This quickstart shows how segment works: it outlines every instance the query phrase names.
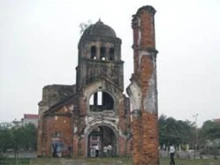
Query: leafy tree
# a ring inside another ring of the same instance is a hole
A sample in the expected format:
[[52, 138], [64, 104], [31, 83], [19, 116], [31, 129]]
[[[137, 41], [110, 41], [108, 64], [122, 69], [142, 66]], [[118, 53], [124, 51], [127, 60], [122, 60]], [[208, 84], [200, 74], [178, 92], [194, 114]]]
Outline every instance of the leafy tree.
[[218, 158], [216, 157], [219, 152], [218, 149], [220, 147], [219, 142], [220, 144], [220, 123], [210, 120], [208, 120], [204, 122], [202, 127], [199, 131], [199, 138], [200, 146], [202, 150], [203, 153], [206, 153], [214, 155], [215, 158]]
[[24, 134], [25, 132], [24, 136], [25, 138], [23, 140], [24, 144], [23, 142], [24, 146], [22, 146], [26, 149], [34, 149], [35, 151], [37, 144], [37, 128], [32, 124], [28, 124], [28, 126], [27, 124], [25, 128], [24, 126]]
[[205, 137], [206, 138], [210, 140], [219, 139], [220, 139], [220, 123], [209, 120], [207, 121], [205, 121], [203, 125], [201, 130], [203, 134]]
[[10, 130], [5, 128], [0, 128], [0, 151], [2, 152], [6, 150], [6, 149], [11, 147], [9, 147], [10, 145], [10, 141], [11, 135], [10, 134]]
[[160, 145], [166, 144], [167, 145], [171, 145], [169, 144], [173, 143], [176, 145], [184, 144], [188, 144], [192, 143], [193, 131], [193, 125], [191, 122], [187, 121], [175, 120], [174, 118], [170, 117], [167, 118], [165, 115], [161, 115], [159, 118], [158, 123], [159, 121], [159, 141]]
[[14, 127], [10, 129], [6, 128], [2, 129], [0, 129], [0, 150], [5, 151], [8, 149], [14, 149], [14, 151], [17, 151], [19, 149], [36, 149], [37, 134], [37, 130], [35, 126], [33, 124], [29, 124], [22, 127], [16, 128]]

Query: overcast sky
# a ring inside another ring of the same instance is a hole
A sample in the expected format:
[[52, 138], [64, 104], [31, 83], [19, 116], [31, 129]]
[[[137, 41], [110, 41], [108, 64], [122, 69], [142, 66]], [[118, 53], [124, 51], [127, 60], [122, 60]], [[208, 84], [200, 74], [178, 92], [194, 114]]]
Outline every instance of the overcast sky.
[[99, 18], [106, 24], [112, 27], [115, 31], [118, 37], [122, 39], [122, 57], [125, 62], [124, 66], [125, 74], [124, 72], [125, 88], [129, 83], [129, 79], [133, 70], [132, 37], [131, 23], [132, 15], [136, 13], [137, 9], [145, 5], [152, 5], [157, 11], [155, 15], [156, 41], [156, 47], [159, 52], [157, 57], [158, 85], [158, 94], [159, 114], [163, 114], [176, 118], [174, 119], [195, 121], [193, 115], [198, 114], [198, 124], [201, 125], [206, 120], [220, 118], [220, 48], [220, 0], [139, 0], [131, 1], [113, 0], [109, 1], [97, 0], [82, 0], [78, 1], [74, 0], [0, 0], [0, 122], [5, 121], [20, 120], [24, 113], [38, 113], [38, 103], [41, 99], [43, 86], [50, 84], [75, 84], [77, 60], [78, 52], [77, 45], [81, 35], [79, 25], [83, 22], [87, 23], [90, 19], [93, 24], [97, 22]]

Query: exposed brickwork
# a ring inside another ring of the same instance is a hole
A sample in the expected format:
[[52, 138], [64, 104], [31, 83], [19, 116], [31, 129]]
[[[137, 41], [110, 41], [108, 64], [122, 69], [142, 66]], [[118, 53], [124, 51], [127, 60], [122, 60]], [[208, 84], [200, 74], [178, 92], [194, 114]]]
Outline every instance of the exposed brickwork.
[[139, 165], [142, 161], [142, 155], [141, 151], [143, 146], [142, 145], [142, 132], [140, 120], [136, 118], [134, 118], [131, 124], [132, 134], [132, 154], [134, 165]]
[[143, 95], [142, 99], [144, 99], [146, 97], [149, 81], [152, 76], [153, 71], [154, 67], [153, 69], [152, 58], [149, 56], [143, 56], [141, 60], [140, 72], [139, 76], [140, 74], [140, 86], [142, 90]]
[[143, 124], [142, 132], [143, 130], [142, 139], [142, 147], [143, 145], [142, 152], [142, 162], [146, 163], [146, 165], [157, 165], [159, 164], [159, 160], [158, 143], [158, 137], [157, 120], [157, 114], [152, 114], [145, 112], [143, 112], [142, 115], [142, 126]]
[[[42, 142], [41, 146], [38, 147], [42, 149], [42, 155], [52, 156], [51, 145], [51, 144], [53, 140], [57, 140], [63, 142], [66, 146], [67, 147], [72, 147], [72, 119], [70, 115], [69, 114], [69, 109], [68, 111], [67, 107], [63, 107], [58, 111], [48, 116], [44, 116], [43, 118], [42, 135]], [[63, 153], [63, 155], [67, 154], [68, 153]]]
[[[56, 120], [56, 116], [54, 117], [48, 117], [48, 119], [46, 121], [46, 125], [45, 132], [46, 132], [45, 136], [53, 138], [52, 137], [54, 136], [52, 136], [55, 132], [60, 131], [61, 135], [60, 136], [60, 140], [61, 140], [68, 146], [72, 146], [72, 139], [71, 122], [71, 118], [69, 117], [62, 116], [58, 116]], [[46, 151], [46, 155], [51, 155], [51, 144], [49, 143], [47, 143]]]
[[140, 46], [143, 48], [147, 48], [149, 47], [154, 48], [155, 46], [154, 29], [153, 22], [153, 18], [154, 18], [152, 14], [150, 13], [142, 12], [144, 13], [141, 13], [140, 17], [141, 23], [140, 21], [141, 27], [140, 26], [141, 34], [141, 42]]
[[154, 17], [155, 11], [153, 7], [149, 6], [144, 6], [137, 11], [136, 15], [133, 16], [132, 24], [133, 32], [134, 46], [133, 44], [134, 54], [134, 73], [131, 79], [131, 84], [128, 89], [128, 93], [131, 98], [131, 102], [134, 105], [132, 114], [133, 114], [131, 126], [132, 130], [132, 153], [134, 165], [159, 165], [158, 142], [157, 105], [157, 97], [156, 74], [156, 54], [157, 52], [155, 48]]
[[73, 148], [74, 148], [73, 152], [73, 156], [76, 157], [78, 156], [78, 136], [74, 134], [73, 137]]

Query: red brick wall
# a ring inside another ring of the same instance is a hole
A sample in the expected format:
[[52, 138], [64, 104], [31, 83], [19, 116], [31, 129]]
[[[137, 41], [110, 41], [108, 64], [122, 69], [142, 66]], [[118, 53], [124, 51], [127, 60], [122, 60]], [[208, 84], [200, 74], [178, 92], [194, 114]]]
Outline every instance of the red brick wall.
[[151, 114], [147, 112], [143, 112], [142, 115], [142, 123], [143, 127], [142, 132], [143, 132], [142, 137], [142, 142], [143, 140], [142, 147], [142, 162], [149, 163], [146, 165], [150, 164], [151, 165], [157, 165], [159, 164], [159, 160], [158, 143], [158, 136], [157, 119], [157, 114]]
[[75, 133], [73, 136], [73, 156], [76, 157], [78, 156], [78, 137]]
[[73, 125], [72, 116], [68, 108], [68, 106], [64, 106], [52, 113], [52, 115], [47, 115], [43, 114], [40, 119], [40, 126], [38, 132], [39, 136], [40, 135], [40, 131], [42, 131], [42, 133], [39, 137], [40, 144], [38, 144], [38, 155], [52, 156], [51, 146], [52, 142], [52, 138], [54, 138], [54, 133], [57, 132], [61, 133], [60, 137], [59, 138], [64, 144], [67, 147], [72, 147], [72, 129]]
[[142, 99], [144, 99], [147, 93], [148, 87], [148, 83], [150, 79], [152, 76], [153, 71], [153, 67], [152, 58], [149, 56], [143, 56], [141, 60], [140, 77], [140, 84], [142, 91], [143, 96]]
[[[154, 24], [154, 15], [155, 11], [152, 7], [144, 7], [139, 9], [133, 20], [133, 26], [134, 48], [134, 74], [135, 80], [139, 86], [141, 90], [142, 95], [141, 106], [141, 116], [134, 118], [131, 124], [133, 137], [132, 140], [132, 153], [134, 165], [159, 165], [158, 142], [158, 134], [157, 113], [156, 109], [154, 113], [150, 113], [147, 108], [144, 104], [144, 100], [149, 89], [149, 81], [155, 73], [152, 55], [156, 55], [151, 53], [153, 49], [156, 53], [155, 47]], [[139, 45], [138, 40], [141, 40]], [[141, 24], [137, 24], [138, 21]], [[139, 54], [142, 53], [144, 52], [144, 54]]]
[[131, 147], [130, 149], [131, 145], [131, 141], [125, 138], [126, 137], [119, 136], [118, 141], [118, 156], [127, 156], [131, 155], [131, 149], [130, 151]]
[[61, 132], [61, 137], [60, 137], [62, 141], [63, 141], [65, 145], [73, 147], [72, 146], [72, 125], [71, 118], [67, 116], [56, 116], [58, 117], [52, 116], [54, 117], [46, 117], [46, 126], [45, 130], [46, 134], [44, 135], [46, 135], [45, 140], [46, 138], [46, 145], [45, 143], [46, 149], [46, 154], [47, 156], [51, 155], [51, 148], [52, 140], [51, 142], [52, 134], [55, 132]]
[[140, 15], [141, 25], [140, 29], [141, 31], [141, 46], [142, 48], [147, 47], [155, 48], [155, 44], [154, 31], [153, 18], [154, 18], [152, 14], [150, 13], [144, 12]]

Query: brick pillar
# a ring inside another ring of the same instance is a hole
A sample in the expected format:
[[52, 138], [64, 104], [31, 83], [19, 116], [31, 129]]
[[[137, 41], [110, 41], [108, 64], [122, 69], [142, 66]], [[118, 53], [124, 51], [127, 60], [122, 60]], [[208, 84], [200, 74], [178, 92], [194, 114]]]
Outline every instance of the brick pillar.
[[133, 138], [132, 141], [132, 154], [134, 165], [159, 165], [158, 138], [158, 126], [157, 122], [158, 118], [157, 97], [156, 65], [156, 57], [157, 51], [155, 48], [155, 42], [154, 19], [155, 9], [151, 6], [142, 6], [133, 17], [132, 21], [133, 37], [134, 64], [134, 72], [131, 78], [131, 83], [127, 89], [127, 91], [130, 97], [132, 108], [132, 119], [131, 126]]

